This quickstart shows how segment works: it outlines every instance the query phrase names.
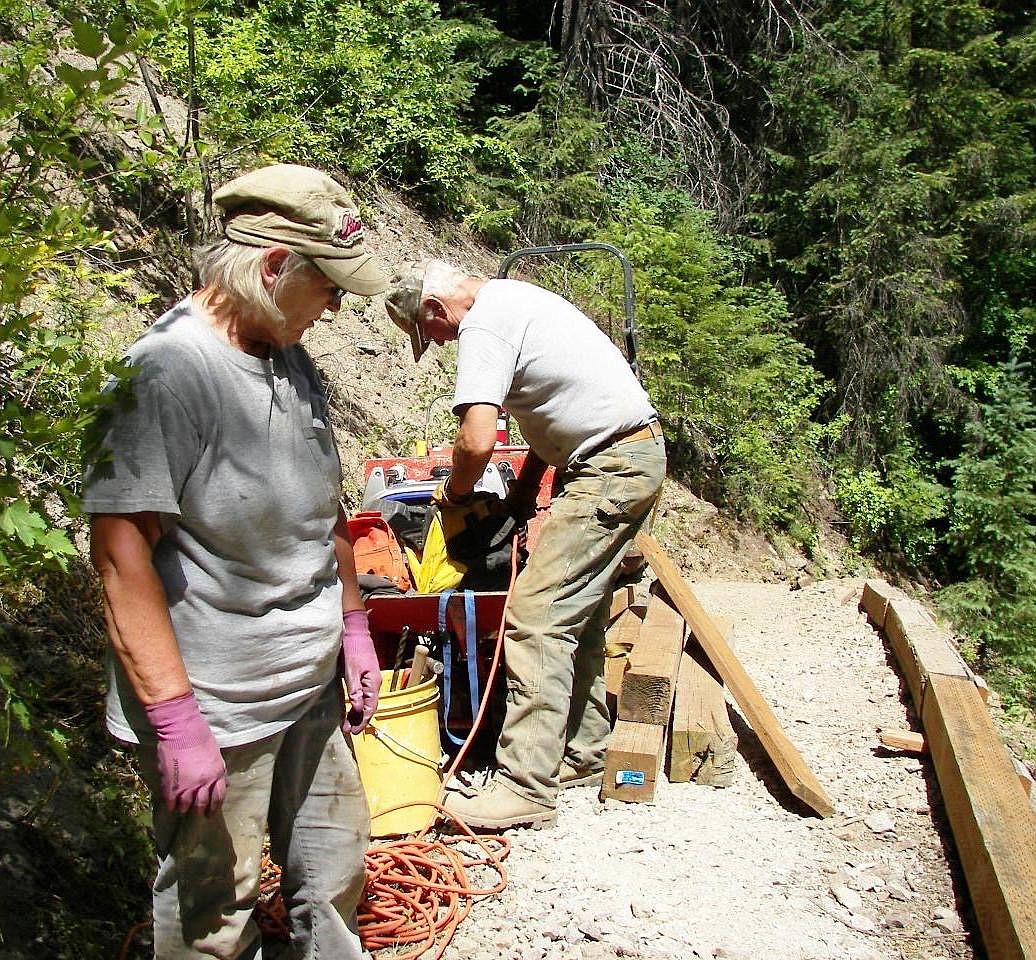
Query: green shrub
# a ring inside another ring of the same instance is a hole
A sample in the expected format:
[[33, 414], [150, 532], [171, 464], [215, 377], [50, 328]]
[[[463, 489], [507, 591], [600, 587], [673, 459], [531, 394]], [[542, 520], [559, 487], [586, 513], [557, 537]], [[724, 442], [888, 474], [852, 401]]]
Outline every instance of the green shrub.
[[928, 561], [937, 538], [934, 523], [946, 514], [946, 490], [931, 480], [909, 456], [887, 458], [885, 471], [847, 467], [837, 470], [835, 476], [835, 501], [849, 524], [850, 539], [857, 548], [894, 564], [903, 560], [915, 566]]
[[[813, 495], [815, 470], [825, 443], [842, 428], [840, 423], [822, 426], [811, 419], [828, 387], [810, 365], [810, 352], [790, 336], [786, 302], [774, 288], [764, 285], [748, 286], [742, 283], [739, 260], [732, 247], [717, 235], [705, 214], [681, 212], [673, 218], [637, 201], [629, 201], [601, 235], [627, 253], [634, 267], [641, 366], [648, 390], [667, 426], [672, 464], [704, 494], [764, 527], [787, 526], [802, 519], [804, 502]], [[621, 302], [621, 290], [613, 279], [597, 297], [600, 308]]]
[[950, 528], [945, 540], [963, 575], [961, 581], [944, 589], [938, 597], [942, 606], [960, 628], [977, 642], [980, 656], [995, 658], [1020, 669], [1028, 680], [1030, 698], [1036, 697], [1036, 407], [1033, 403], [1027, 365], [1011, 363], [1002, 368], [1002, 380], [990, 400], [981, 406], [981, 418], [968, 426], [965, 448], [952, 464], [953, 488], [950, 500]]

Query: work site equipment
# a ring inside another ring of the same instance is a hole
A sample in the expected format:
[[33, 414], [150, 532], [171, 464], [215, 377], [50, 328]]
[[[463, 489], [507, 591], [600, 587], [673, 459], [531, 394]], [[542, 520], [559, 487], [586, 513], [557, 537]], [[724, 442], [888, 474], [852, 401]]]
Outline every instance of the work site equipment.
[[[428, 426], [413, 455], [367, 460], [360, 512], [349, 524], [362, 517], [369, 530], [361, 551], [363, 571], [391, 581], [365, 596], [371, 630], [382, 666], [395, 665], [389, 674], [406, 675], [407, 660], [419, 646], [429, 664], [442, 663], [441, 674], [418, 680], [415, 691], [441, 682], [441, 695], [435, 699], [443, 745], [448, 751], [465, 750], [471, 741], [476, 719], [493, 697], [491, 667], [498, 659], [503, 632], [508, 581], [513, 582], [512, 560], [519, 567], [526, 552], [533, 551], [549, 505], [554, 469], [546, 470], [537, 493], [534, 515], [523, 528], [520, 548], [511, 549], [517, 525], [503, 505], [510, 484], [520, 472], [530, 448], [509, 443], [506, 416], [497, 423], [497, 444], [472, 496], [453, 504], [439, 494], [452, 466], [452, 447], [429, 447]], [[624, 289], [622, 319], [614, 324], [597, 321], [637, 373], [632, 267], [622, 251], [610, 244], [594, 242], [522, 249], [510, 254], [501, 264], [497, 276], [504, 279], [518, 264], [547, 260], [549, 273], [564, 258], [569, 271], [580, 271], [585, 258], [602, 254], [619, 259]], [[354, 738], [358, 754], [376, 755], [379, 769], [368, 789], [373, 812], [381, 810], [382, 783], [390, 782], [396, 803], [410, 788], [409, 780], [426, 776], [427, 765], [374, 734]], [[429, 808], [417, 809], [412, 818], [374, 815], [376, 836], [416, 829], [412, 824], [428, 822]], [[380, 730], [379, 716], [411, 693], [405, 681], [383, 695], [373, 726]], [[387, 528], [401, 544], [398, 554], [385, 550], [380, 536]], [[408, 590], [396, 566], [404, 555], [409, 564], [405, 576], [417, 590]], [[487, 731], [485, 747], [495, 742], [494, 731]]]
[[360, 734], [352, 736], [352, 745], [370, 808], [372, 837], [419, 832], [431, 823], [435, 815], [434, 807], [427, 805], [436, 802], [442, 784], [438, 710], [440, 695], [435, 674], [411, 687], [403, 676], [396, 677], [396, 688], [392, 687], [394, 670], [383, 670], [378, 707], [368, 727]]

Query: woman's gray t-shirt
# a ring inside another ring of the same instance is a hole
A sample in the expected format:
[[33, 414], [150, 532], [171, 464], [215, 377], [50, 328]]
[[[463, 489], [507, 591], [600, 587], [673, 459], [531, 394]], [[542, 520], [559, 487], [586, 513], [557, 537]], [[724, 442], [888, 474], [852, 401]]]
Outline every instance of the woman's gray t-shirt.
[[[333, 538], [341, 486], [341, 468], [330, 427], [325, 396], [312, 361], [300, 346], [271, 350], [270, 359], [255, 358], [228, 345], [192, 310], [189, 298], [161, 317], [127, 352], [137, 369], [125, 402], [117, 404], [102, 434], [99, 457], [87, 472], [83, 508], [90, 513], [159, 512], [164, 528], [152, 559], [165, 589], [179, 647], [202, 712], [221, 747], [240, 745], [272, 735], [295, 721], [334, 677], [341, 636], [341, 595]], [[107, 721], [112, 734], [131, 743], [154, 737], [117, 658], [111, 655]]]

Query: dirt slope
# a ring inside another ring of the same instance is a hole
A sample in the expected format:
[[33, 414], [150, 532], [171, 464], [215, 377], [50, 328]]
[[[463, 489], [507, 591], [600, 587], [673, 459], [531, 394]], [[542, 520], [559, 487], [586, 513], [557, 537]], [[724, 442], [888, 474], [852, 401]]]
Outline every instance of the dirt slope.
[[783, 787], [755, 737], [732, 706], [740, 743], [736, 784], [721, 790], [687, 784], [661, 784], [653, 805], [598, 803], [596, 788], [579, 788], [563, 793], [558, 824], [553, 831], [513, 831], [509, 887], [498, 898], [479, 903], [447, 954], [448, 960], [593, 960], [623, 956], [678, 960], [724, 957], [734, 960], [957, 960], [983, 956], [954, 857], [935, 778], [927, 760], [880, 750], [874, 732], [880, 727], [910, 728], [914, 718], [882, 640], [856, 608], [863, 581], [841, 579], [792, 590], [786, 584], [730, 581], [694, 583], [694, 590], [709, 612], [732, 618], [737, 653], [790, 736], [836, 803], [837, 815], [826, 822], [805, 814]]

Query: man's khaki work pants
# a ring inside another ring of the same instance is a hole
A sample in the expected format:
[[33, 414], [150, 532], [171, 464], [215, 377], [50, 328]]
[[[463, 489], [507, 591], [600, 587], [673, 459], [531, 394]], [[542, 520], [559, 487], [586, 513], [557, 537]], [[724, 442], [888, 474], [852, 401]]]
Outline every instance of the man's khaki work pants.
[[660, 437], [614, 444], [573, 463], [560, 474], [558, 492], [529, 561], [516, 582], [509, 612], [511, 627], [505, 640], [508, 695], [504, 722], [497, 749], [498, 780], [519, 795], [549, 808], [556, 804], [559, 769], [563, 756], [576, 770], [601, 770], [610, 728], [604, 685], [604, 635], [616, 572], [624, 554], [653, 507], [666, 472], [665, 441]]

